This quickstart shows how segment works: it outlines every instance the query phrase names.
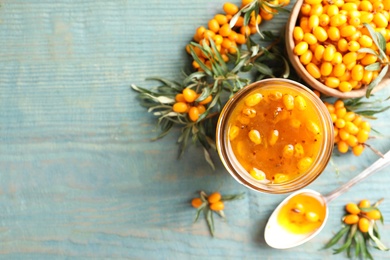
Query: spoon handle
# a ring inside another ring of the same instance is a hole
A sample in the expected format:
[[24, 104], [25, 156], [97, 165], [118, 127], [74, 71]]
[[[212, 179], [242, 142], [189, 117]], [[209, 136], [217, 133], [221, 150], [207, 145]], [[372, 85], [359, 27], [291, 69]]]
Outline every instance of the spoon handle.
[[340, 187], [326, 195], [325, 199], [328, 203], [339, 196], [340, 195], [350, 189], [351, 187], [370, 175], [384, 168], [389, 165], [390, 165], [390, 151], [388, 151], [383, 157], [379, 159], [370, 166], [364, 170], [359, 174]]

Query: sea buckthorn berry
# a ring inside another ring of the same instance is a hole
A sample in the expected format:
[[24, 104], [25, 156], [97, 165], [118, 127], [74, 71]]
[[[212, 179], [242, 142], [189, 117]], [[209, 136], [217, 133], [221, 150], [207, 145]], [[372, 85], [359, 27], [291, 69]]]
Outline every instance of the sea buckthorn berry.
[[309, 28], [311, 29], [315, 28], [319, 26], [319, 17], [316, 15], [311, 15], [309, 18]]
[[211, 19], [211, 21], [210, 19], [208, 23], [208, 27], [211, 31], [215, 32], [215, 33], [219, 31], [220, 27], [220, 26], [217, 20], [215, 19]]
[[214, 17], [214, 18], [218, 23], [219, 25], [223, 25], [228, 23], [228, 17], [227, 19], [226, 15], [220, 14], [216, 14]]
[[214, 203], [217, 202], [221, 200], [221, 194], [219, 192], [215, 192], [211, 194], [210, 194], [207, 199], [208, 199], [209, 204], [210, 203]]
[[236, 32], [232, 30], [229, 36], [228, 35], [229, 40], [233, 41], [231, 42], [236, 42], [238, 37], [237, 33]]
[[320, 16], [323, 12], [324, 8], [322, 4], [317, 4], [312, 6], [310, 11], [309, 16], [315, 15]]
[[364, 208], [369, 208], [371, 205], [369, 200], [365, 199], [364, 199], [360, 201], [358, 205], [360, 209], [361, 207], [361, 209]]
[[366, 121], [362, 121], [359, 126], [360, 126], [360, 128], [365, 130], [369, 132], [371, 129], [370, 123]]
[[345, 107], [337, 107], [335, 111], [336, 114], [338, 118], [343, 118], [345, 121], [344, 116], [346, 115], [347, 111]]
[[191, 121], [195, 122], [196, 121], [199, 119], [199, 114], [200, 116], [199, 109], [196, 107], [191, 107], [188, 112], [188, 115]]
[[203, 114], [206, 110], [205, 106], [203, 105], [198, 104], [200, 105], [196, 106], [198, 108], [199, 114], [199, 115]]
[[346, 113], [343, 118], [347, 121], [353, 121], [356, 116], [356, 115], [353, 111], [350, 111], [346, 112]]
[[305, 0], [304, 2], [311, 5], [320, 4], [321, 4], [322, 0]]
[[262, 9], [260, 11], [260, 15], [262, 18], [263, 19], [267, 21], [273, 19], [273, 14], [266, 11]]
[[344, 100], [339, 99], [334, 102], [334, 107], [335, 109], [339, 109], [345, 107], [345, 105], [343, 101]]
[[341, 38], [337, 43], [337, 45], [338, 51], [344, 53], [348, 51], [348, 42], [345, 38]]
[[304, 36], [304, 33], [302, 28], [298, 26], [296, 26], [295, 28], [294, 26], [293, 32], [293, 36], [294, 40], [296, 40], [298, 42], [302, 41]]
[[299, 56], [306, 52], [309, 48], [309, 46], [307, 42], [301, 41], [303, 42], [300, 42], [295, 46], [293, 50], [295, 54]]
[[357, 53], [355, 52], [350, 52], [346, 54], [343, 57], [343, 63], [347, 65], [348, 64], [355, 62], [356, 62], [357, 58]]
[[362, 80], [364, 73], [364, 67], [362, 65], [358, 64], [356, 64], [352, 69], [351, 76], [353, 80], [360, 81]]
[[[363, 47], [370, 48], [373, 44], [373, 42], [372, 38], [366, 35], [362, 35], [359, 39], [358, 41], [362, 48]], [[374, 55], [373, 55], [373, 56], [377, 57]]]
[[339, 84], [340, 84], [340, 80], [338, 78], [334, 77], [327, 77], [325, 81], [325, 85], [331, 88], [338, 88]]
[[338, 118], [335, 123], [335, 126], [340, 129], [341, 128], [343, 128], [346, 124], [345, 120], [341, 118]]
[[355, 52], [359, 50], [360, 49], [360, 45], [357, 41], [353, 40], [351, 40], [348, 44], [348, 50], [352, 52]]
[[258, 93], [254, 93], [256, 94], [253, 94], [249, 96], [245, 99], [245, 105], [250, 106], [248, 107], [252, 107], [258, 104], [263, 98], [262, 94]]
[[363, 144], [357, 144], [356, 146], [352, 147], [352, 151], [355, 156], [360, 156], [364, 150], [364, 148], [365, 148]]
[[388, 20], [387, 19], [382, 13], [378, 12], [374, 14], [373, 21], [376, 25], [377, 27], [386, 28], [388, 24]]
[[197, 97], [197, 93], [193, 90], [189, 88], [185, 88], [183, 91], [183, 95], [186, 102], [190, 102], [188, 103], [194, 102]]
[[314, 28], [313, 31], [314, 36], [316, 37], [319, 42], [323, 42], [327, 40], [328, 39], [328, 35], [326, 30], [323, 28], [318, 26]]
[[254, 179], [259, 180], [264, 180], [265, 178], [266, 177], [264, 172], [256, 168], [252, 168], [254, 169], [251, 169], [249, 173]]
[[302, 145], [303, 144], [297, 143], [298, 144], [294, 145], [294, 157], [295, 157], [299, 158], [304, 156], [305, 152], [304, 153], [304, 149]]
[[314, 57], [319, 61], [321, 61], [323, 57], [325, 49], [326, 48], [322, 45], [318, 45], [315, 49], [314, 53]]
[[360, 210], [357, 204], [353, 203], [347, 203], [345, 207], [346, 211], [349, 213], [354, 214], [356, 215], [360, 213]]
[[226, 14], [233, 15], [235, 15], [239, 10], [239, 9], [235, 4], [228, 2], [223, 5], [223, 10], [224, 10]]
[[373, 79], [373, 72], [371, 71], [364, 70], [363, 76], [361, 82], [363, 84], [364, 84], [368, 85]]
[[184, 113], [188, 112], [188, 110], [189, 108], [187, 103], [183, 102], [176, 102], [173, 106], [172, 108], [174, 112], [179, 113]]
[[323, 60], [328, 61], [328, 62], [332, 61], [334, 57], [336, 52], [336, 48], [332, 45], [327, 45], [329, 46], [325, 47], [323, 58]]
[[349, 148], [348, 144], [344, 141], [340, 140], [341, 141], [337, 142], [337, 147], [339, 152], [342, 153], [347, 153]]
[[340, 38], [341, 37], [340, 32], [338, 27], [329, 27], [327, 31], [329, 39], [333, 41], [338, 41]]
[[300, 62], [304, 65], [306, 65], [312, 61], [313, 55], [313, 54], [311, 50], [308, 50], [300, 56]]
[[333, 65], [329, 62], [323, 62], [320, 67], [320, 71], [322, 76], [329, 76], [331, 73], [333, 69]]
[[224, 205], [223, 201], [220, 201], [210, 204], [210, 209], [214, 211], [220, 211], [224, 209]]
[[295, 128], [299, 128], [301, 125], [301, 123], [298, 119], [294, 118], [290, 120], [289, 123], [291, 127]]
[[231, 141], [235, 139], [238, 135], [240, 130], [238, 126], [232, 126], [229, 130], [229, 140]]
[[270, 93], [268, 96], [269, 99], [273, 101], [277, 101], [281, 99], [282, 99], [283, 95], [281, 92], [277, 91]]
[[229, 24], [225, 24], [221, 26], [218, 32], [219, 32], [220, 35], [224, 37], [228, 37], [232, 31]]
[[359, 230], [363, 233], [367, 233], [369, 229], [370, 225], [370, 221], [366, 218], [363, 217], [359, 219], [358, 226]]
[[318, 66], [312, 62], [310, 62], [310, 63], [306, 65], [306, 69], [311, 76], [317, 79], [319, 79], [321, 76], [320, 70]]
[[316, 135], [320, 134], [321, 133], [320, 128], [317, 123], [314, 123], [316, 122], [310, 120], [310, 121], [307, 122], [306, 127], [308, 131]]
[[283, 94], [283, 103], [284, 105], [287, 110], [291, 110], [294, 109], [294, 98], [293, 96], [289, 94], [285, 94], [284, 96]]
[[349, 139], [350, 134], [346, 131], [343, 129], [339, 129], [339, 133], [338, 134], [341, 140], [346, 141], [347, 141], [348, 137]]
[[341, 81], [338, 88], [339, 88], [340, 91], [344, 92], [348, 92], [352, 90], [352, 86], [350, 82], [346, 81]]
[[285, 145], [283, 149], [282, 154], [284, 158], [291, 158], [294, 154], [294, 146], [290, 144], [289, 145]]
[[306, 109], [307, 108], [307, 104], [305, 100], [302, 96], [296, 96], [294, 100], [294, 106], [300, 111], [302, 111]]
[[323, 13], [321, 15], [320, 13], [319, 20], [319, 24], [321, 27], [325, 27], [329, 24], [330, 20], [330, 18], [327, 14]]
[[209, 96], [202, 100], [203, 101], [197, 102], [202, 105], [203, 105], [207, 104], [211, 102], [213, 98], [210, 94]]
[[308, 43], [310, 45], [317, 43], [317, 38], [311, 33], [305, 33], [303, 39], [303, 41]]
[[221, 44], [223, 48], [228, 49], [232, 47], [233, 45], [232, 41], [228, 38], [223, 38], [223, 40], [222, 44]]
[[248, 125], [250, 122], [250, 118], [244, 115], [243, 116], [239, 116], [238, 119], [239, 122], [243, 125]]
[[251, 130], [248, 134], [249, 139], [255, 144], [257, 144], [255, 145], [261, 144], [261, 136], [258, 130]]
[[359, 143], [365, 143], [367, 140], [369, 136], [369, 132], [363, 129], [360, 129], [358, 133], [357, 134], [357, 138]]
[[246, 43], [246, 39], [245, 35], [241, 34], [242, 33], [237, 33], [237, 38], [236, 40], [237, 44], [244, 44]]
[[347, 21], [347, 17], [344, 15], [340, 13], [330, 17], [330, 26], [334, 27], [338, 27], [345, 24]]
[[373, 6], [371, 2], [367, 0], [363, 0], [362, 2], [361, 0], [359, 7], [361, 11], [363, 11], [372, 12], [373, 10]]
[[181, 93], [180, 93], [175, 96], [175, 100], [178, 102], [186, 102], [186, 101], [183, 94]]
[[254, 118], [255, 117], [257, 112], [256, 111], [255, 109], [251, 108], [244, 108], [242, 111], [242, 113], [250, 118]]
[[315, 212], [314, 212], [308, 211], [310, 212], [306, 212], [305, 215], [305, 219], [308, 221], [313, 223], [318, 221], [319, 219], [319, 217], [317, 213]]
[[372, 220], [377, 220], [381, 219], [381, 214], [379, 210], [373, 209], [375, 210], [372, 210], [366, 213], [366, 217]]
[[349, 215], [345, 216], [343, 220], [345, 224], [351, 225], [355, 224], [359, 222], [359, 216], [351, 214], [352, 215]]
[[358, 145], [358, 142], [356, 136], [352, 135], [349, 135], [348, 139], [346, 141], [349, 146], [353, 148]]
[[271, 132], [268, 143], [272, 146], [275, 145], [275, 144], [277, 141], [279, 137], [279, 131], [275, 129], [272, 131]]
[[273, 182], [276, 183], [280, 183], [284, 182], [288, 180], [288, 176], [284, 174], [280, 173], [278, 173], [274, 175], [273, 178]]
[[311, 9], [311, 5], [306, 3], [303, 3], [300, 9], [300, 14], [305, 16], [309, 16], [310, 14]]
[[203, 203], [203, 201], [199, 198], [195, 198], [191, 200], [191, 205], [195, 208], [199, 208]]
[[307, 170], [312, 165], [313, 161], [311, 157], [305, 157], [301, 159], [298, 162], [297, 166], [300, 172], [303, 172]]

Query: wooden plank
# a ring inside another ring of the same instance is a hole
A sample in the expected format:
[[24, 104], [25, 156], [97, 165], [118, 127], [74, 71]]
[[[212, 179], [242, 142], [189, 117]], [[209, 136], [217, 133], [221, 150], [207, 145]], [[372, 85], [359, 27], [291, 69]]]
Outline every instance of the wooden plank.
[[[279, 259], [327, 259], [344, 257], [333, 256], [331, 250], [319, 250], [338, 228], [343, 205], [347, 202], [367, 198], [373, 201], [385, 197], [382, 207], [386, 222], [382, 229], [383, 241], [390, 242], [389, 222], [390, 216], [388, 183], [390, 178], [386, 171], [374, 175], [332, 203], [329, 222], [319, 236], [309, 243], [290, 250], [280, 251], [269, 248], [262, 237], [266, 221], [272, 210], [285, 196], [260, 194], [245, 188], [228, 175], [214, 153], [217, 170], [213, 172], [203, 159], [203, 155], [197, 147], [191, 147], [181, 159], [177, 161], [176, 144], [178, 129], [157, 143], [149, 141], [157, 134], [154, 118], [138, 105], [136, 94], [130, 90], [130, 83], [149, 87], [155, 84], [144, 79], [153, 76], [164, 76], [171, 79], [181, 79], [181, 68], [188, 66], [189, 59], [183, 48], [190, 40], [197, 26], [206, 24], [213, 15], [221, 11], [223, 1], [160, 1], [156, 0], [140, 1], [123, 0], [109, 1], [77, 1], [71, 0], [47, 1], [3, 0], [0, 9], [0, 125], [0, 254], [2, 258], [11, 259], [77, 258], [186, 259], [208, 258], [217, 259], [256, 258]], [[216, 219], [216, 238], [211, 238], [203, 218], [193, 224], [195, 211], [189, 205], [189, 200], [201, 189], [209, 192], [217, 190], [227, 194], [245, 192], [245, 199], [228, 203], [226, 211], [227, 223]], [[310, 187], [326, 194], [358, 173], [377, 158], [372, 152], [367, 151], [359, 159], [351, 155], [335, 156], [333, 164]], [[388, 111], [371, 123], [381, 134], [369, 142], [383, 153], [390, 149]], [[277, 30], [285, 24], [287, 15], [282, 15], [264, 28]], [[387, 253], [372, 251], [374, 256], [381, 259], [390, 258]], [[389, 89], [382, 91], [384, 97], [389, 96]]]

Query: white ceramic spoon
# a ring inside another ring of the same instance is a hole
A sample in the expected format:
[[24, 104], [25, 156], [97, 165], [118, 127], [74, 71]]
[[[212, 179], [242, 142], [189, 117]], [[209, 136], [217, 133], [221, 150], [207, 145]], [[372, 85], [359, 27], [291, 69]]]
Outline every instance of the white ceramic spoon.
[[[328, 203], [329, 203], [343, 193], [349, 190], [354, 185], [370, 175], [390, 165], [390, 150], [383, 156], [385, 157], [379, 159], [366, 169], [365, 170], [337, 189], [324, 196], [314, 190], [304, 189], [296, 192], [290, 195], [278, 205], [270, 217], [265, 228], [265, 232], [264, 235], [266, 243], [270, 246], [277, 249], [285, 249], [294, 247], [302, 244], [308, 241], [317, 235], [325, 225], [328, 215]], [[280, 226], [277, 220], [277, 217], [281, 208], [293, 197], [302, 193], [309, 194], [323, 203], [326, 208], [326, 215], [320, 227], [311, 233], [298, 235], [290, 232]]]

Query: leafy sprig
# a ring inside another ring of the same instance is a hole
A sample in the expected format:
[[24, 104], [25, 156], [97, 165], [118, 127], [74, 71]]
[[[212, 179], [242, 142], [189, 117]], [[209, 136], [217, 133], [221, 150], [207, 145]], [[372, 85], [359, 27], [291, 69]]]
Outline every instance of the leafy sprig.
[[[373, 259], [372, 255], [370, 254], [369, 249], [371, 246], [379, 250], [384, 251], [390, 250], [381, 242], [380, 238], [379, 229], [376, 221], [371, 219], [369, 225], [368, 232], [362, 232], [358, 226], [358, 223], [353, 224], [349, 225], [344, 223], [342, 227], [324, 247], [324, 249], [330, 248], [334, 246], [344, 237], [344, 241], [341, 246], [333, 250], [333, 254], [338, 254], [346, 251], [348, 258], [352, 258]], [[367, 212], [373, 210], [377, 210], [380, 212], [378, 208], [379, 203], [383, 200], [380, 200], [372, 206], [368, 208], [361, 208], [362, 211]], [[383, 224], [383, 215], [381, 214], [380, 222]], [[364, 215], [360, 216], [364, 218]]]
[[363, 53], [368, 53], [373, 55], [377, 57], [378, 61], [372, 64], [365, 66], [365, 70], [372, 71], [380, 71], [378, 75], [367, 87], [366, 93], [366, 97], [369, 98], [373, 89], [380, 83], [387, 73], [389, 68], [390, 63], [386, 55], [386, 40], [384, 36], [380, 32], [376, 32], [369, 23], [364, 23], [364, 25], [368, 30], [374, 43], [378, 49], [378, 51], [376, 51], [371, 48], [362, 48], [357, 51]]
[[[218, 215], [224, 220], [226, 220], [226, 216], [223, 210], [213, 210], [210, 206], [211, 204], [208, 199], [209, 196], [203, 191], [200, 191], [200, 198], [202, 202], [202, 204], [198, 207], [197, 208], [195, 216], [194, 223], [198, 220], [202, 212], [204, 214], [211, 236], [215, 236], [214, 214], [214, 213]], [[219, 201], [223, 203], [227, 201], [231, 201], [241, 199], [245, 198], [244, 197], [244, 193], [238, 193], [240, 194], [222, 195]]]

